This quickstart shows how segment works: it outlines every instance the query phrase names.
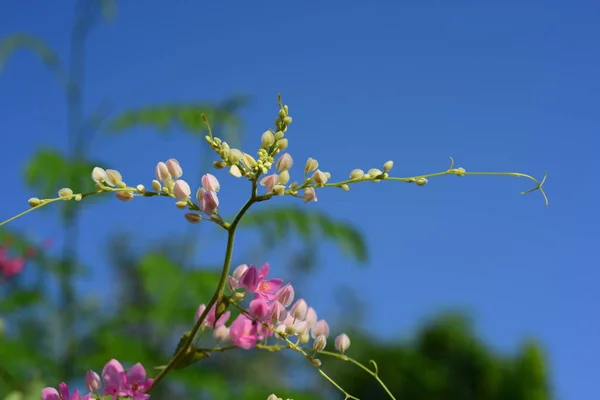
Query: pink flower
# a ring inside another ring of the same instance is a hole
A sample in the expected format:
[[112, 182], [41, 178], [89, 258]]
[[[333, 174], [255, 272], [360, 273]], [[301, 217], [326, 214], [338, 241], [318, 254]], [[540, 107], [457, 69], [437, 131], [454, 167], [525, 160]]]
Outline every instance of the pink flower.
[[85, 380], [86, 386], [90, 392], [95, 392], [99, 390], [102, 384], [101, 381], [100, 377], [95, 371], [91, 370], [86, 373]]
[[255, 298], [262, 298], [271, 301], [275, 299], [275, 294], [283, 284], [283, 279], [275, 278], [269, 280], [265, 280], [270, 270], [269, 264], [265, 263], [261, 268], [257, 270], [256, 267], [252, 266], [246, 271], [240, 280], [239, 286], [246, 289], [248, 293], [255, 293]]
[[257, 298], [250, 302], [248, 310], [251, 316], [255, 318], [259, 321], [265, 321], [269, 316], [269, 304], [266, 299], [261, 298]]
[[269, 317], [271, 322], [275, 323], [279, 322], [283, 322], [287, 317], [288, 313], [283, 304], [278, 301], [273, 301], [270, 306], [269, 311]]
[[200, 209], [206, 214], [210, 216], [217, 210], [219, 205], [219, 201], [216, 192], [208, 191], [203, 188], [199, 188], [196, 194], [197, 201]]
[[211, 174], [205, 174], [201, 179], [202, 187], [207, 191], [218, 192], [220, 189], [220, 184], [216, 177]]
[[127, 378], [125, 374], [123, 366], [116, 359], [112, 359], [103, 367], [102, 376], [105, 382], [105, 387], [102, 393], [104, 395], [111, 395], [113, 400], [117, 400], [119, 397], [123, 397], [128, 395], [125, 388]]
[[176, 159], [170, 158], [166, 163], [167, 168], [169, 173], [173, 179], [177, 179], [180, 178], [183, 174], [182, 168], [181, 167]]
[[42, 389], [41, 396], [42, 400], [61, 400], [58, 391], [54, 388], [47, 387], [47, 388]]
[[325, 320], [320, 320], [312, 327], [311, 334], [312, 338], [314, 339], [319, 336], [323, 335], [326, 339], [328, 337], [330, 332], [328, 324]]
[[148, 399], [151, 395], [143, 393], [152, 386], [153, 379], [146, 379], [146, 372], [143, 366], [139, 363], [137, 363], [127, 371], [126, 376], [126, 383], [127, 395], [132, 397], [132, 400], [143, 400]]
[[[230, 311], [226, 311], [217, 321], [215, 321], [216, 317], [216, 308], [214, 304], [209, 311], [205, 319], [202, 324], [203, 325], [210, 328], [218, 328], [226, 323], [230, 316]], [[195, 321], [197, 321], [205, 310], [206, 308], [205, 304], [201, 304], [198, 309], [196, 314]]]
[[289, 283], [279, 289], [275, 295], [277, 301], [281, 303], [284, 307], [288, 307], [293, 301], [295, 294], [294, 287]]
[[261, 179], [260, 184], [260, 185], [265, 187], [266, 193], [271, 193], [273, 190], [274, 185], [278, 184], [279, 179], [278, 174], [271, 174]]
[[240, 280], [244, 273], [248, 270], [248, 266], [245, 264], [241, 264], [243, 265], [238, 266], [230, 276], [228, 276], [227, 281], [229, 288], [233, 291], [234, 291], [240, 288], [239, 283]]
[[42, 400], [87, 400], [91, 399], [91, 394], [88, 394], [82, 397], [80, 394], [78, 389], [75, 390], [71, 396], [68, 386], [64, 381], [59, 386], [59, 391], [53, 388], [46, 388], [42, 389], [41, 396]]
[[232, 341], [238, 347], [248, 350], [254, 347], [258, 339], [256, 327], [256, 324], [243, 314], [240, 314], [231, 325], [229, 333]]
[[191, 194], [191, 189], [189, 185], [186, 181], [179, 179], [175, 182], [173, 189], [173, 193], [175, 197], [178, 201], [187, 201], [189, 198]]
[[308, 187], [304, 189], [304, 199], [303, 201], [305, 204], [311, 201], [317, 202], [318, 201], [315, 190], [311, 187]]

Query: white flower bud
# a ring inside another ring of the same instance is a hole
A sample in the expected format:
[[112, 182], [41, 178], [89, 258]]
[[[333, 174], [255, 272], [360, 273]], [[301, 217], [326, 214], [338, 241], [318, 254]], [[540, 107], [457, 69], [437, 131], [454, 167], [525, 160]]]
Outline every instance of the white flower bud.
[[41, 204], [42, 204], [42, 202], [39, 198], [35, 197], [33, 197], [28, 200], [28, 204], [32, 207], [35, 207]]
[[383, 172], [388, 172], [393, 168], [394, 164], [394, 162], [390, 160], [385, 163], [384, 162], [383, 168]]
[[63, 188], [58, 191], [59, 198], [60, 197], [66, 199], [71, 198], [72, 194], [73, 196], [73, 191], [69, 188]]
[[306, 174], [315, 170], [318, 168], [319, 164], [317, 160], [309, 157], [305, 165], [305, 169], [304, 170]]
[[417, 178], [416, 181], [415, 181], [418, 186], [424, 186], [429, 181], [425, 178], [421, 177], [422, 178]]
[[106, 183], [110, 186], [114, 187], [122, 183], [122, 177], [119, 171], [111, 169], [107, 169], [106, 172], [107, 176]]
[[157, 180], [153, 180], [152, 182], [152, 186], [153, 190], [157, 191], [161, 191], [162, 187], [160, 182]]
[[261, 144], [262, 148], [267, 149], [271, 147], [275, 142], [275, 138], [273, 133], [270, 131], [266, 131], [262, 134], [261, 139]]
[[350, 346], [351, 342], [348, 336], [344, 333], [342, 333], [335, 338], [335, 347], [339, 352], [343, 354]]
[[288, 140], [287, 138], [283, 138], [277, 142], [277, 148], [281, 151], [286, 150], [288, 146]]
[[107, 175], [105, 170], [99, 167], [94, 167], [91, 175], [94, 182], [98, 183], [102, 183], [107, 181]]
[[319, 352], [324, 350], [326, 346], [327, 342], [325, 335], [318, 335], [313, 342], [313, 344], [312, 348], [314, 352]]
[[364, 175], [364, 171], [360, 169], [355, 169], [350, 172], [350, 178], [353, 179], [361, 179]]

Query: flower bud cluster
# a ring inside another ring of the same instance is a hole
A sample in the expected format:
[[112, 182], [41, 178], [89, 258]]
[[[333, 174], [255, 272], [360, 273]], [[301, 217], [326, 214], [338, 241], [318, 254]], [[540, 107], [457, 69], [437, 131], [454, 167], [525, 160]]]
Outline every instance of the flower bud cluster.
[[280, 106], [279, 115], [275, 122], [276, 130], [267, 130], [261, 136], [261, 145], [255, 157], [236, 148], [231, 148], [228, 143], [217, 137], [213, 137], [211, 133], [205, 137], [206, 140], [214, 151], [219, 155], [220, 159], [212, 164], [218, 169], [229, 168], [229, 173], [235, 177], [245, 177], [249, 179], [253, 179], [259, 176], [268, 174], [274, 162], [274, 157], [282, 151], [286, 149], [288, 145], [288, 139], [284, 137], [288, 127], [292, 120], [289, 114], [288, 106]]

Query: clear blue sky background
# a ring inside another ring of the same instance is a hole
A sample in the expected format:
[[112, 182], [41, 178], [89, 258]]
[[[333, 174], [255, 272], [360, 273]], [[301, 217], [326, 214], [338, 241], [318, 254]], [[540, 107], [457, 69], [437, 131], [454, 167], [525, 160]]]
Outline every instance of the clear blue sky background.
[[[592, 1], [441, 1], [407, 2], [307, 1], [298, 6], [285, 2], [163, 2], [123, 2], [116, 22], [95, 29], [88, 41], [86, 103], [87, 111], [108, 99], [112, 112], [152, 104], [201, 100], [222, 100], [235, 93], [249, 93], [252, 102], [243, 110], [245, 147], [251, 150], [276, 116], [275, 94], [281, 92], [295, 120], [288, 136], [298, 172], [307, 156], [315, 157], [334, 178], [343, 179], [351, 169], [378, 167], [389, 158], [396, 162], [394, 172], [401, 176], [445, 170], [450, 155], [468, 170], [525, 172], [540, 177], [547, 171], [550, 207], [546, 208], [539, 193], [521, 197], [518, 192], [532, 187], [529, 181], [514, 178], [446, 177], [431, 180], [426, 187], [389, 183], [356, 187], [350, 192], [320, 191], [318, 203], [306, 205], [360, 225], [367, 237], [371, 256], [367, 268], [361, 268], [327, 247], [318, 273], [309, 277], [305, 296], [324, 316], [348, 313], [331, 288], [346, 285], [356, 290], [368, 308], [367, 327], [383, 336], [406, 335], [424, 318], [441, 309], [459, 307], [471, 312], [482, 335], [500, 349], [513, 349], [524, 337], [537, 336], [549, 350], [553, 378], [560, 398], [579, 400], [599, 398], [597, 359], [600, 355], [598, 314], [598, 230], [596, 158], [600, 149], [598, 104], [600, 59], [598, 48], [600, 5]], [[34, 193], [22, 186], [21, 171], [31, 153], [40, 146], [51, 145], [66, 149], [65, 105], [59, 86], [32, 55], [20, 51], [0, 74], [0, 167], [3, 173], [2, 219], [20, 211]], [[180, 212], [163, 200], [142, 200], [128, 205], [113, 200], [85, 209], [81, 251], [96, 272], [88, 294], [100, 296], [98, 288], [108, 284], [102, 242], [114, 228], [137, 230], [141, 242], [183, 232], [185, 225]], [[200, 145], [181, 134], [162, 139], [153, 131], [140, 129], [121, 137], [98, 136], [91, 153], [121, 171], [128, 183], [150, 183], [155, 162], [175, 156], [190, 171], [199, 164]], [[22, 31], [41, 35], [66, 58], [73, 2], [3, 1], [0, 14], [0, 36]], [[24, 217], [14, 225], [44, 237], [61, 232], [52, 212]], [[243, 202], [244, 184], [221, 172], [224, 210], [234, 211]], [[218, 260], [224, 238], [215, 237], [215, 247], [197, 256]], [[286, 275], [275, 260], [271, 260], [274, 274]], [[196, 170], [186, 175], [191, 182], [200, 177]]]

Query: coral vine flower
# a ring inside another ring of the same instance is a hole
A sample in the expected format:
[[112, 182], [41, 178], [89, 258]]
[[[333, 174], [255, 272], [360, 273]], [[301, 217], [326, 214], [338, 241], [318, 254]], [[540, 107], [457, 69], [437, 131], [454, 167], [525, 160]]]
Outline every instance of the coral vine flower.
[[102, 376], [105, 382], [105, 387], [102, 395], [112, 395], [112, 399], [116, 400], [120, 397], [123, 397], [128, 395], [125, 390], [124, 391], [127, 378], [123, 367], [119, 361], [112, 359], [103, 367]]
[[246, 288], [247, 293], [255, 293], [255, 298], [261, 298], [270, 301], [274, 300], [276, 292], [280, 289], [283, 284], [283, 279], [275, 278], [269, 280], [265, 280], [270, 270], [270, 266], [266, 263], [257, 270], [255, 266], [250, 266], [240, 279], [239, 286], [242, 288]]
[[59, 391], [53, 388], [46, 388], [42, 389], [41, 396], [42, 400], [91, 400], [91, 394], [88, 394], [82, 397], [79, 393], [79, 389], [75, 389], [75, 390], [71, 396], [68, 386], [64, 381], [59, 386]]
[[127, 371], [126, 376], [126, 381], [125, 386], [127, 390], [127, 395], [132, 397], [132, 400], [144, 400], [148, 399], [151, 395], [143, 393], [152, 386], [153, 379], [146, 379], [146, 372], [143, 366], [139, 362]]
[[[210, 328], [217, 328], [225, 324], [228, 320], [230, 316], [230, 310], [223, 313], [219, 319], [215, 321], [216, 317], [216, 307], [217, 306], [213, 305], [210, 310], [202, 324], [202, 325], [206, 326]], [[203, 304], [201, 304], [198, 309], [196, 314], [195, 321], [197, 321], [205, 310], [206, 306]]]
[[254, 347], [258, 339], [257, 331], [256, 327], [258, 325], [241, 313], [230, 326], [230, 336], [233, 343], [239, 347], [248, 350]]

